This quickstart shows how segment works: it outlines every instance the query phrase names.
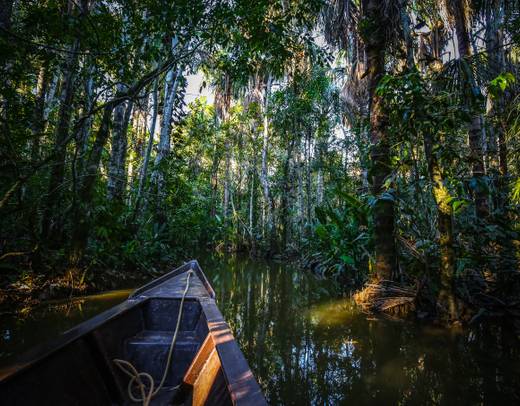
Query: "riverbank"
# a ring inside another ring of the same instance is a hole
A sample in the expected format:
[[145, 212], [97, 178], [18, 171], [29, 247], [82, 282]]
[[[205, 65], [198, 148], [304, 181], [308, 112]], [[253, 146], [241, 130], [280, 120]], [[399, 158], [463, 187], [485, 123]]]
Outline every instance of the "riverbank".
[[124, 272], [100, 269], [88, 272], [84, 270], [80, 272], [75, 271], [61, 272], [54, 274], [41, 274], [30, 271], [8, 275], [3, 275], [0, 285], [0, 314], [13, 313], [26, 313], [36, 306], [48, 301], [68, 299], [91, 295], [109, 290], [129, 288], [139, 286], [171, 269], [175, 264], [158, 269], [154, 268], [145, 271], [139, 270], [128, 270]]
[[[384, 317], [395, 319], [419, 320], [435, 324], [451, 325], [437, 315], [436, 298], [432, 293], [433, 289], [426, 278], [413, 284], [406, 284], [394, 282], [364, 285], [360, 283], [354, 284], [346, 279], [345, 273], [340, 274], [341, 278], [327, 277], [310, 269], [298, 255], [280, 256], [270, 259], [259, 257], [252, 258], [246, 254], [221, 252], [217, 251], [199, 251], [186, 258], [158, 266], [142, 267], [132, 266], [125, 270], [97, 268], [41, 273], [31, 271], [4, 273], [0, 280], [0, 314], [25, 314], [33, 308], [48, 301], [70, 299], [112, 290], [138, 287], [174, 268], [185, 261], [195, 258], [203, 262], [205, 258], [234, 258], [250, 260], [254, 262], [287, 264], [292, 268], [335, 285], [339, 293], [343, 295], [349, 292], [362, 312], [371, 315], [380, 314]], [[474, 283], [471, 303], [460, 301], [460, 317], [456, 324], [472, 324], [481, 318], [496, 319], [504, 318], [508, 320], [520, 335], [520, 297], [514, 298], [507, 302], [501, 301], [489, 292], [474, 293], [477, 287]]]

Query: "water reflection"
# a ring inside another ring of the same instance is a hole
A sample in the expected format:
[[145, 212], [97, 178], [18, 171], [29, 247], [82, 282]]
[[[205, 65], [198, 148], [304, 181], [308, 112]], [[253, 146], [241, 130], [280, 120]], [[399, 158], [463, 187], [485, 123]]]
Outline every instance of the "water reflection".
[[10, 314], [0, 315], [0, 366], [7, 365], [18, 355], [36, 345], [54, 338], [61, 333], [125, 300], [132, 290], [118, 290], [71, 300], [65, 300], [46, 303], [34, 309], [14, 315]]
[[274, 405], [333, 405], [340, 404], [363, 405], [412, 404], [517, 404], [520, 400], [520, 348], [515, 337], [502, 326], [486, 324], [467, 331], [452, 331], [407, 323], [369, 318], [359, 313], [348, 299], [333, 299], [337, 294], [328, 281], [318, 281], [289, 267], [235, 259], [227, 258], [201, 260], [201, 264], [213, 284], [218, 297], [218, 304], [240, 344], [270, 403]]
[[[445, 329], [371, 318], [359, 313], [348, 299], [339, 298], [338, 293], [329, 281], [321, 281], [287, 266], [227, 257], [219, 258], [212, 257], [199, 260], [217, 294], [217, 300], [271, 405], [394, 405], [467, 404], [503, 405], [520, 404], [520, 346], [515, 336], [499, 325], [485, 324], [466, 331]], [[54, 336], [124, 300], [131, 291], [120, 291], [86, 298], [46, 305], [22, 317], [0, 316], [0, 364], [7, 364], [11, 356]]]

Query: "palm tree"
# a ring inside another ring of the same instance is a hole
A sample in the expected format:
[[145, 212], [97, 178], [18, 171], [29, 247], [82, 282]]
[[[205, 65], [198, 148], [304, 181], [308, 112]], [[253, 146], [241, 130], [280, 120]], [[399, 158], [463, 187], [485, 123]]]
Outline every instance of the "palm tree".
[[[387, 118], [383, 109], [383, 99], [375, 92], [386, 71], [386, 62], [391, 47], [400, 35], [400, 29], [393, 29], [401, 24], [401, 2], [389, 0], [362, 0], [360, 9], [352, 0], [332, 0], [325, 9], [323, 15], [326, 37], [328, 41], [353, 55], [350, 81], [366, 80], [368, 109], [369, 114], [372, 170], [371, 168], [370, 175], [371, 190], [376, 199], [372, 212], [374, 229], [375, 263], [375, 280], [389, 280], [393, 278], [397, 265], [397, 257], [394, 234], [394, 197], [385, 185], [391, 175], [390, 156], [390, 142], [387, 130]], [[364, 47], [364, 53], [359, 52], [360, 46]], [[362, 74], [360, 67], [366, 70]]]

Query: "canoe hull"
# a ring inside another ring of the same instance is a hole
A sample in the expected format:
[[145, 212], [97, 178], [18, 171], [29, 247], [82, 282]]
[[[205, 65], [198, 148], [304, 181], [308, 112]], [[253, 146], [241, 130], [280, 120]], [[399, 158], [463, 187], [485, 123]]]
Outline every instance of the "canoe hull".
[[228, 326], [215, 304], [214, 293], [196, 261], [192, 261], [136, 291], [128, 300], [65, 333], [55, 341], [33, 350], [12, 366], [0, 372], [0, 397], [5, 405], [96, 405], [135, 404], [128, 398], [127, 389], [129, 378], [118, 369], [113, 360], [117, 358], [129, 361], [141, 372], [148, 372], [157, 384], [161, 379], [186, 283], [188, 270], [195, 274], [190, 281], [190, 287], [186, 295], [178, 336], [173, 354], [172, 363], [163, 389], [152, 401], [153, 405], [171, 404], [220, 405], [236, 404], [263, 405], [265, 400]]

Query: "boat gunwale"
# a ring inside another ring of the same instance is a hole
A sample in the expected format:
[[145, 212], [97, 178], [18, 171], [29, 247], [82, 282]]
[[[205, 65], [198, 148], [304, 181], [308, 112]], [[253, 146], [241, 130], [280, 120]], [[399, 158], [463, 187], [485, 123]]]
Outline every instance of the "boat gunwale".
[[261, 406], [267, 405], [264, 395], [250, 368], [248, 363], [235, 338], [228, 324], [216, 304], [214, 299], [202, 298], [199, 302], [205, 315], [208, 328], [208, 336], [211, 336], [220, 361], [221, 369], [225, 377], [229, 394], [234, 405]]
[[[172, 278], [188, 271], [193, 270], [201, 281], [208, 293], [209, 297], [201, 295], [196, 296], [190, 295], [186, 296], [186, 300], [195, 301], [199, 303], [204, 314], [208, 328], [208, 336], [212, 335], [230, 396], [234, 405], [267, 405], [266, 401], [256, 379], [253, 374], [228, 325], [215, 302], [215, 293], [201, 269], [197, 261], [193, 260], [181, 266], [136, 290], [123, 302], [85, 321], [66, 331], [56, 338], [32, 348], [23, 354], [11, 365], [0, 369], [0, 385], [4, 384], [21, 373], [43, 361], [53, 354], [100, 328], [107, 323], [152, 300], [159, 299], [180, 299], [175, 297], [164, 297], [160, 295], [145, 295], [145, 293]], [[226, 337], [223, 341], [222, 336]]]
[[[13, 378], [24, 370], [44, 360], [48, 357], [118, 317], [123, 315], [137, 306], [142, 306], [151, 299], [161, 299], [161, 296], [148, 296], [142, 295], [147, 291], [174, 277], [182, 274], [192, 269], [202, 282], [210, 297], [214, 297], [214, 292], [206, 277], [202, 271], [196, 260], [192, 260], [135, 290], [126, 300], [89, 319], [82, 322], [61, 334], [55, 338], [37, 345], [16, 357], [12, 364], [0, 368], [0, 385]], [[201, 296], [194, 296], [188, 295], [185, 300], [196, 300], [200, 301]]]

